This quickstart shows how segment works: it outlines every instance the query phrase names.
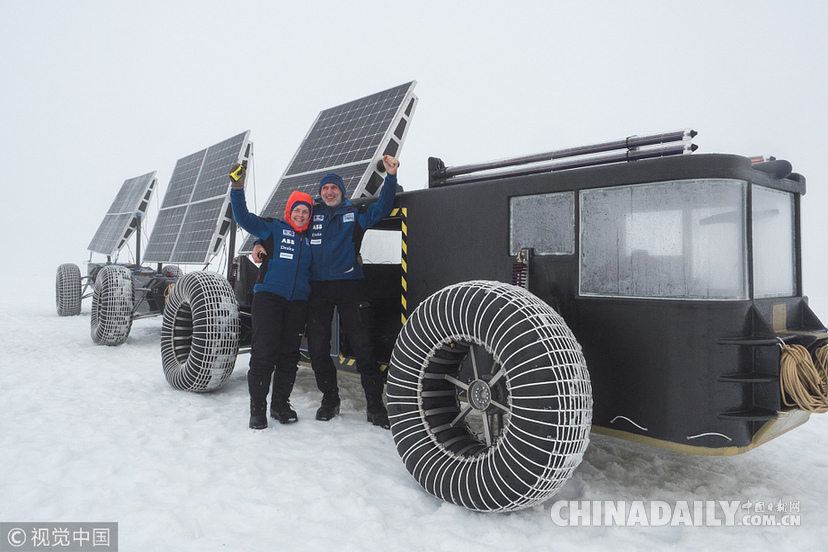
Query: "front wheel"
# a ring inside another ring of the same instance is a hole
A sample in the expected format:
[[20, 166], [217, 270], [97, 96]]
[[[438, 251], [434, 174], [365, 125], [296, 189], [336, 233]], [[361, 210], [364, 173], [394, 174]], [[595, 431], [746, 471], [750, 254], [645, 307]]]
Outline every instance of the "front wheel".
[[167, 381], [177, 389], [196, 392], [206, 392], [219, 388], [231, 374], [234, 368], [239, 347], [240, 323], [238, 306], [234, 293], [227, 280], [217, 273], [199, 271], [190, 273], [179, 279], [170, 293], [165, 306], [161, 337], [162, 364]]
[[511, 511], [533, 506], [556, 493], [579, 464], [587, 445], [592, 415], [591, 385], [581, 348], [561, 317], [548, 305], [524, 289], [498, 282], [476, 281], [451, 285], [426, 299], [407, 320], [397, 340], [389, 366], [388, 385], [388, 409], [393, 439], [408, 470], [428, 492], [439, 498], [478, 511]]
[[133, 302], [133, 285], [132, 274], [126, 267], [118, 265], [106, 265], [97, 273], [93, 295], [91, 319], [91, 337], [95, 343], [103, 345], [114, 346], [123, 343], [127, 338], [131, 330]]

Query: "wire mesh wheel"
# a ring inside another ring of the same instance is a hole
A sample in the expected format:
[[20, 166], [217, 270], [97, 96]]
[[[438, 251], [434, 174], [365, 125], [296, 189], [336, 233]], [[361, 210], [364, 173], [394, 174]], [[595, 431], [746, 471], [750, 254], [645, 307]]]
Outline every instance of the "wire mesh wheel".
[[187, 391], [202, 392], [212, 391], [220, 387], [233, 371], [239, 347], [240, 322], [238, 305], [233, 291], [227, 280], [217, 273], [198, 271], [183, 276], [175, 285], [169, 295], [164, 311], [161, 339], [162, 363], [166, 379], [174, 388]]
[[411, 475], [433, 496], [476, 511], [511, 511], [530, 507], [552, 496], [565, 483], [582, 459], [588, 441], [592, 415], [592, 397], [590, 381], [582, 351], [563, 319], [548, 305], [524, 289], [499, 282], [474, 281], [448, 286], [426, 299], [407, 320], [397, 340], [389, 367], [387, 393], [391, 431], [398, 451]]
[[183, 271], [181, 269], [178, 265], [164, 265], [161, 270], [162, 275], [170, 277], [179, 278], [183, 275]]
[[133, 285], [132, 274], [126, 267], [118, 265], [106, 265], [97, 273], [93, 295], [91, 319], [91, 335], [94, 342], [103, 345], [113, 346], [123, 343], [127, 338], [131, 330], [133, 302]]
[[81, 313], [82, 294], [80, 269], [77, 265], [70, 263], [59, 265], [56, 275], [56, 308], [58, 316], [75, 316]]

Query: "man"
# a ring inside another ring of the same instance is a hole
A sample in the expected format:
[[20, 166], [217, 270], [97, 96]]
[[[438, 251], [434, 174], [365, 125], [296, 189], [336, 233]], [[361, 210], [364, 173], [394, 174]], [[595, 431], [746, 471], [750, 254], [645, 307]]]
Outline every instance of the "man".
[[[364, 287], [364, 276], [359, 257], [359, 248], [364, 232], [391, 213], [396, 192], [398, 159], [386, 154], [383, 159], [387, 174], [377, 201], [364, 209], [353, 206], [347, 198], [343, 179], [334, 173], [323, 176], [319, 186], [319, 197], [315, 200], [309, 236], [313, 257], [311, 269], [311, 292], [308, 305], [308, 319], [307, 334], [309, 353], [318, 388], [323, 394], [321, 404], [316, 413], [316, 420], [328, 421], [339, 414], [340, 401], [336, 369], [330, 355], [334, 306], [338, 310], [344, 331], [353, 350], [366, 399], [368, 422], [386, 429], [390, 427], [387, 412], [383, 402], [384, 382], [375, 354], [370, 334], [363, 320], [363, 311], [368, 305]], [[257, 245], [253, 252], [255, 258], [261, 248]]]

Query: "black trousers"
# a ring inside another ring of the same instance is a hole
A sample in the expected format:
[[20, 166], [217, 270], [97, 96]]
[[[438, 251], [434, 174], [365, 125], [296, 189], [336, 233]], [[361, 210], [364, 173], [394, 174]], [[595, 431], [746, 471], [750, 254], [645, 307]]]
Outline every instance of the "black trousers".
[[330, 355], [331, 349], [331, 330], [335, 306], [338, 310], [343, 329], [354, 352], [358, 372], [369, 404], [381, 400], [383, 384], [381, 371], [377, 362], [370, 333], [366, 325], [364, 318], [368, 304], [363, 280], [334, 280], [310, 282], [312, 289], [308, 305], [308, 322], [307, 333], [309, 354], [319, 390], [324, 394], [338, 394], [336, 369]]
[[253, 332], [248, 377], [251, 398], [260, 402], [265, 401], [270, 386], [271, 376], [273, 374], [273, 395], [283, 395], [286, 399], [292, 391], [299, 362], [301, 341], [307, 319], [308, 301], [290, 301], [278, 295], [267, 292], [258, 292], [254, 294], [252, 308], [252, 320]]

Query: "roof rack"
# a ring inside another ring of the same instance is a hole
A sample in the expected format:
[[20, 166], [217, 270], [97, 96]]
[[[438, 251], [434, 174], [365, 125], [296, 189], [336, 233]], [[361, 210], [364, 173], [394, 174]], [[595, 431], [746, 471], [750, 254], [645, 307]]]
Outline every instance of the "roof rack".
[[698, 133], [691, 129], [674, 131], [643, 136], [634, 135], [620, 140], [553, 151], [545, 153], [510, 158], [484, 163], [447, 167], [440, 158], [429, 157], [429, 188], [495, 179], [512, 176], [518, 176], [651, 158], [692, 153], [699, 148], [690, 142]]

